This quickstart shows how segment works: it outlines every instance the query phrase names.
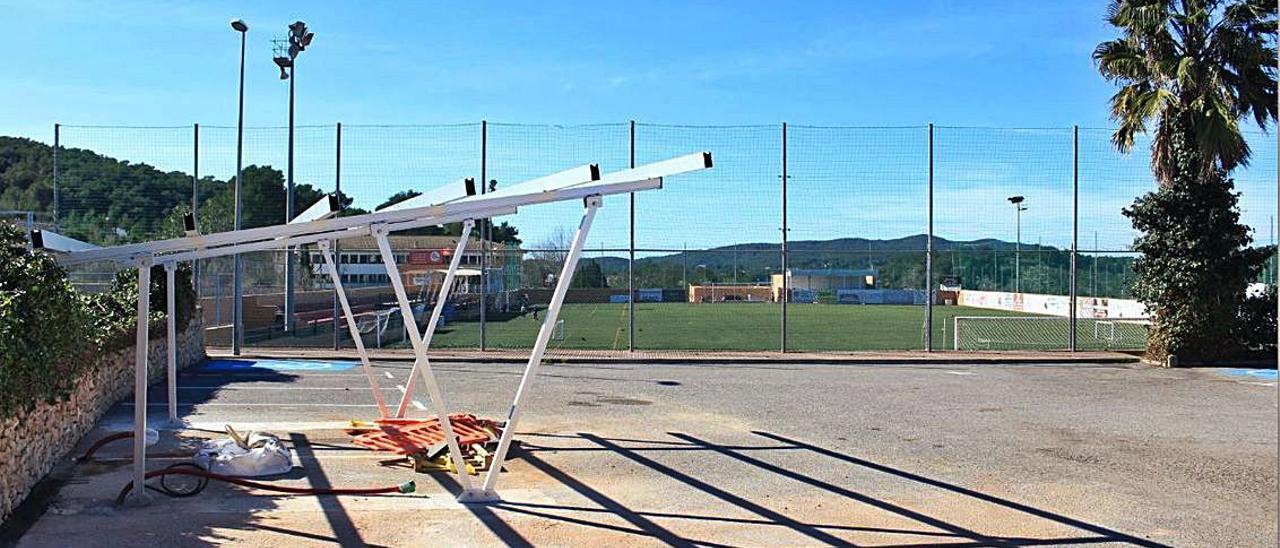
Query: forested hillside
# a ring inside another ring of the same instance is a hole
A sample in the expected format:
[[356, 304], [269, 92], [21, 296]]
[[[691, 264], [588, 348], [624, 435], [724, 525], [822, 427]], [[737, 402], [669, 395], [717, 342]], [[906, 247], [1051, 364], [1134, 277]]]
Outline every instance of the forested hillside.
[[[114, 159], [85, 149], [61, 148], [58, 155], [58, 213], [60, 230], [67, 235], [101, 245], [132, 242], [180, 235], [181, 219], [192, 208], [192, 175], [178, 171], [165, 172], [147, 164]], [[53, 149], [48, 145], [25, 138], [0, 137], [0, 210], [34, 211], [51, 220], [54, 212]], [[286, 206], [285, 174], [274, 167], [251, 165], [243, 169], [243, 228], [284, 223]], [[205, 234], [233, 229], [234, 176], [226, 181], [204, 176], [199, 182], [198, 216], [201, 231]], [[295, 204], [298, 212], [320, 199], [323, 193], [313, 181], [297, 181], [295, 185]], [[497, 242], [519, 244], [518, 232], [504, 222], [495, 224], [491, 231]], [[457, 234], [458, 227], [431, 227], [422, 228], [421, 233]], [[350, 207], [353, 200], [342, 195], [344, 215], [367, 213], [364, 209]], [[417, 191], [405, 191], [392, 196], [392, 200], [414, 195]]]

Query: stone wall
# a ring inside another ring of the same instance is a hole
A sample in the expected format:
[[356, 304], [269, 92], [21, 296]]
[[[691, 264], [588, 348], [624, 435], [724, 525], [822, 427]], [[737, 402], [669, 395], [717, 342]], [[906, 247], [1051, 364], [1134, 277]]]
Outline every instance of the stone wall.
[[[102, 356], [85, 371], [68, 399], [54, 404], [39, 402], [30, 412], [0, 421], [0, 522], [22, 502], [36, 483], [89, 432], [100, 417], [113, 405], [132, 392], [134, 383], [135, 349], [132, 343], [127, 348]], [[198, 363], [204, 358], [203, 331], [198, 321], [193, 321], [185, 331], [179, 334], [178, 369]], [[148, 371], [151, 382], [164, 378], [167, 365], [167, 343], [162, 326], [152, 331], [148, 360]]]

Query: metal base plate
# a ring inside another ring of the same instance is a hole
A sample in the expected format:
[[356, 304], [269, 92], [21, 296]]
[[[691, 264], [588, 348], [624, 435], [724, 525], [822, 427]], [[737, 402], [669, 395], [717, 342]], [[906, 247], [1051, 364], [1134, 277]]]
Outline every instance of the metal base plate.
[[476, 489], [467, 489], [457, 496], [457, 501], [463, 503], [477, 503], [500, 502], [501, 498], [496, 491], [492, 490]]

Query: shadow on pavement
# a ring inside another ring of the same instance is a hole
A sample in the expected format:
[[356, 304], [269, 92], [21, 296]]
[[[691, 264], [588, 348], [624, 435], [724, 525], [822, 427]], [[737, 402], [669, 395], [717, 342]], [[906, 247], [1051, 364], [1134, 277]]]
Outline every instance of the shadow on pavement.
[[[532, 434], [528, 436], [591, 441], [596, 447], [543, 447], [527, 443], [522, 446], [521, 460], [599, 506], [595, 508], [568, 505], [504, 502], [494, 504], [494, 508], [535, 517], [646, 537], [674, 546], [706, 545], [722, 546], [706, 540], [687, 538], [657, 523], [655, 519], [689, 520], [787, 528], [823, 544], [850, 545], [832, 532], [856, 532], [935, 537], [923, 545], [964, 546], [1039, 546], [1105, 543], [1125, 543], [1141, 546], [1166, 546], [1159, 543], [1059, 514], [890, 467], [768, 432], [752, 431], [757, 435], [784, 444], [765, 446], [719, 445], [684, 433], [668, 433], [681, 441], [607, 438], [588, 433], [574, 435]], [[1007, 537], [987, 535], [897, 504], [875, 498], [747, 455], [759, 451], [805, 451], [975, 499], [1091, 533], [1087, 536], [1056, 538]], [[916, 530], [837, 524], [809, 523], [778, 512], [658, 461], [645, 454], [660, 454], [672, 451], [708, 451], [827, 492], [901, 516], [935, 529]], [[537, 453], [543, 452], [610, 451], [758, 517], [754, 518], [640, 510], [634, 509], [590, 486], [570, 473], [540, 458]], [[564, 515], [559, 512], [610, 514], [622, 518], [635, 528]], [[649, 447], [624, 447], [624, 443], [644, 443]]]

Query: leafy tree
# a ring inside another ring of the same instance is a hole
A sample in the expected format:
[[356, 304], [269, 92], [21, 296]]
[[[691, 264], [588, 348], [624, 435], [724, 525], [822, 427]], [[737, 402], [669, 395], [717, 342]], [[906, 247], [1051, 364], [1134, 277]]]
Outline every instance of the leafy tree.
[[1197, 360], [1230, 352], [1242, 346], [1236, 326], [1245, 302], [1244, 287], [1262, 268], [1268, 253], [1248, 248], [1253, 241], [1246, 227], [1239, 223], [1238, 198], [1228, 172], [1247, 163], [1251, 153], [1240, 131], [1239, 121], [1249, 119], [1264, 129], [1277, 115], [1276, 72], [1276, 5], [1269, 0], [1238, 0], [1230, 3], [1214, 0], [1113, 0], [1107, 17], [1122, 37], [1100, 44], [1092, 54], [1103, 76], [1121, 87], [1111, 100], [1112, 117], [1120, 123], [1112, 141], [1121, 151], [1131, 151], [1135, 136], [1155, 124], [1151, 163], [1160, 188], [1142, 197], [1124, 212], [1142, 234], [1133, 247], [1144, 255], [1135, 263], [1135, 293], [1155, 314], [1147, 355], [1159, 361], [1172, 354]]
[[422, 193], [418, 191], [410, 189], [396, 192], [374, 208], [376, 211], [404, 201], [421, 195]]
[[570, 283], [570, 287], [575, 289], [584, 288], [603, 288], [608, 287], [606, 279], [598, 262], [592, 259], [587, 259], [579, 262], [578, 267]]

